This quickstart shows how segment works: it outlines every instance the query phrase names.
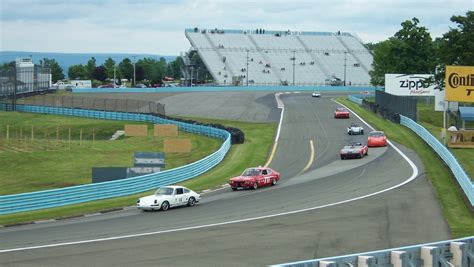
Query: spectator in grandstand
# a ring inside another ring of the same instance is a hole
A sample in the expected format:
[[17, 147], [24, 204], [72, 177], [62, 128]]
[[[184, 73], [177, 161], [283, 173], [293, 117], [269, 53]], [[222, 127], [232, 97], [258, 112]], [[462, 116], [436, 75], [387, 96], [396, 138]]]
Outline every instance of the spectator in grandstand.
[[199, 31], [197, 27], [195, 27], [194, 30], [194, 32], [198, 32]]

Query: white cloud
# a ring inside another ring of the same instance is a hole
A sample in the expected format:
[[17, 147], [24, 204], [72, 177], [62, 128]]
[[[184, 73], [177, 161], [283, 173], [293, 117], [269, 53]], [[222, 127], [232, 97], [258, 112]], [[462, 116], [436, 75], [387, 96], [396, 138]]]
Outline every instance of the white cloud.
[[418, 1], [335, 0], [322, 2], [299, 0], [292, 1], [282, 0], [267, 1], [259, 0], [197, 0], [193, 1], [177, 0], [164, 0], [160, 1], [146, 0], [110, 0], [106, 1], [80, 0], [1, 0], [0, 9], [1, 50], [14, 50], [64, 52], [119, 52], [176, 55], [190, 47], [184, 35], [184, 28], [223, 28], [250, 29], [261, 28], [277, 30], [324, 31], [343, 31], [357, 33], [365, 42], [374, 42], [383, 40], [391, 36], [398, 30], [402, 21], [416, 17], [420, 19], [421, 25], [427, 27], [434, 37], [439, 37], [452, 26], [449, 20], [452, 15], [465, 15], [466, 11], [474, 9], [472, 0]]

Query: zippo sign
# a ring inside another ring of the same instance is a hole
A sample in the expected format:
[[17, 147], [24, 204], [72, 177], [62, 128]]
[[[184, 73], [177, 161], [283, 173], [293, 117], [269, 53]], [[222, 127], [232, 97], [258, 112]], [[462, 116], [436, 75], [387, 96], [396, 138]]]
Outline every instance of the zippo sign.
[[435, 84], [427, 85], [423, 82], [426, 80], [433, 77], [433, 75], [427, 74], [385, 74], [385, 92], [393, 95], [402, 96], [435, 96]]

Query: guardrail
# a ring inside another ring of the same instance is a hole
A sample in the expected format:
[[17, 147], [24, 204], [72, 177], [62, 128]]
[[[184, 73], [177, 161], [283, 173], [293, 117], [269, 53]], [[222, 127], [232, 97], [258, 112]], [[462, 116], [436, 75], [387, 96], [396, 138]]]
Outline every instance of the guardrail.
[[356, 97], [352, 95], [350, 95], [348, 96], [348, 100], [350, 100], [350, 101], [360, 105], [362, 105], [363, 101], [363, 99]]
[[374, 92], [377, 87], [365, 86], [330, 86], [323, 85], [317, 86], [308, 84], [307, 86], [262, 86], [258, 85], [254, 86], [204, 86], [182, 87], [169, 87], [147, 88], [80, 88], [72, 89], [72, 93], [149, 93], [172, 92], [223, 92], [238, 91], [242, 92], [249, 91], [264, 91], [275, 92], [298, 91], [326, 91], [349, 92]]
[[404, 247], [341, 256], [317, 259], [272, 265], [282, 267], [342, 267], [353, 266], [358, 267], [381, 266], [423, 266], [427, 267], [450, 266], [470, 267], [474, 261], [474, 236], [464, 238]]
[[400, 124], [405, 126], [412, 130], [426, 142], [438, 155], [448, 166], [463, 190], [466, 196], [470, 202], [471, 206], [474, 206], [474, 185], [471, 181], [469, 177], [461, 166], [456, 159], [446, 147], [433, 136], [426, 129], [409, 118], [402, 115], [400, 115]]
[[[400, 124], [405, 126], [410, 129], [414, 132], [428, 144], [439, 156], [447, 165], [450, 169], [453, 174], [464, 192], [469, 201], [472, 207], [474, 205], [474, 185], [470, 178], [456, 159], [452, 154], [442, 143], [438, 141], [436, 137], [432, 136], [425, 128], [406, 116], [400, 115]], [[361, 105], [362, 99], [356, 97], [356, 96], [351, 95], [347, 98], [353, 102]]]
[[230, 133], [224, 130], [202, 125], [192, 124], [166, 119], [152, 115], [101, 111], [55, 107], [34, 106], [30, 105], [17, 105], [17, 111], [37, 113], [54, 114], [102, 119], [115, 120], [141, 121], [157, 124], [173, 124], [177, 125], [179, 130], [217, 138], [225, 140], [217, 151], [202, 159], [187, 165], [172, 169], [156, 173], [125, 179], [94, 184], [89, 184], [35, 192], [10, 195], [0, 196], [0, 215], [62, 206], [81, 203], [115, 197], [129, 195], [142, 192], [162, 186], [181, 182], [197, 176], [209, 170], [221, 162], [231, 147], [231, 137]]

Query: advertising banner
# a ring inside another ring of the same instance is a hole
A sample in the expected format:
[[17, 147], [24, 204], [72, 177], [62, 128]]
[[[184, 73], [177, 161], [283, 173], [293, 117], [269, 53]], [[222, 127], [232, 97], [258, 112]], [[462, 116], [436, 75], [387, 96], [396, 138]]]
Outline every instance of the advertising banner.
[[446, 88], [445, 99], [447, 101], [470, 102], [474, 102], [474, 66], [446, 66], [445, 87]]
[[385, 74], [385, 92], [393, 95], [402, 96], [435, 96], [435, 84], [428, 85], [426, 80], [434, 76], [430, 74]]

